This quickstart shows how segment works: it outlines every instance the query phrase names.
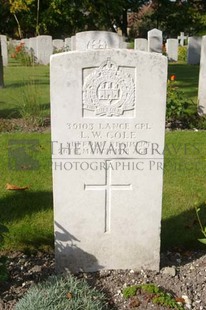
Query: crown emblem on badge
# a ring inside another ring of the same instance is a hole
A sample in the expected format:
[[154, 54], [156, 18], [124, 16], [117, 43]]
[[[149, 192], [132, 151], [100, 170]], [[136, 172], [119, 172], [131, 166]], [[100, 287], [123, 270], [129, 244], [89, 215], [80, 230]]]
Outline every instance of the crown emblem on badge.
[[96, 116], [105, 116], [110, 117], [115, 116], [119, 116], [123, 115], [125, 111], [134, 110], [135, 104], [135, 87], [134, 82], [131, 76], [118, 67], [115, 63], [111, 61], [111, 58], [108, 58], [100, 67], [95, 69], [91, 74], [87, 76], [84, 82], [83, 89], [83, 109], [87, 110], [94, 111]]

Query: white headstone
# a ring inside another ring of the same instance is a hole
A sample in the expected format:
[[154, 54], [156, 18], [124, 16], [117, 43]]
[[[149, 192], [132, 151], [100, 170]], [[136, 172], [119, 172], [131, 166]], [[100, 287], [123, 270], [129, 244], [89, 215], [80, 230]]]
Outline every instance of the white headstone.
[[0, 35], [1, 45], [2, 54], [3, 60], [3, 66], [7, 66], [8, 64], [8, 50], [7, 41], [7, 37], [4, 35]]
[[22, 39], [21, 40], [21, 44], [22, 42], [27, 49], [29, 46], [29, 38], [24, 38]]
[[202, 41], [202, 37], [198, 37], [197, 36], [193, 37], [189, 37], [188, 40], [187, 58], [187, 63], [190, 64], [198, 64], [200, 63], [201, 45]]
[[141, 51], [148, 51], [148, 43], [147, 39], [142, 38], [138, 38], [134, 40], [134, 49]]
[[104, 31], [86, 31], [82, 32], [76, 33], [75, 40], [75, 49], [78, 50], [103, 49], [114, 48], [121, 48], [123, 44], [123, 38], [118, 35], [117, 33]]
[[50, 60], [50, 56], [52, 55], [53, 51], [52, 38], [51, 36], [43, 35], [42, 36], [38, 36], [36, 37], [37, 43], [37, 62], [40, 64], [46, 65], [49, 64]]
[[51, 109], [53, 157], [53, 180], [56, 266], [58, 271], [69, 270], [73, 272], [86, 271], [95, 271], [101, 269], [136, 269], [145, 268], [159, 270], [160, 236], [161, 206], [162, 202], [163, 155], [164, 141], [167, 74], [167, 58], [161, 55], [125, 49], [100, 49], [96, 50], [69, 52], [53, 55], [51, 59]]
[[60, 39], [54, 39], [53, 42], [54, 51], [63, 51], [64, 49], [64, 40]]
[[176, 39], [167, 39], [166, 46], [166, 50], [167, 56], [169, 61], [176, 61], [174, 62], [178, 61], [178, 40]]
[[64, 45], [65, 52], [66, 51], [70, 51], [71, 49], [71, 38], [69, 37], [67, 38], [65, 38]]
[[20, 44], [21, 42], [21, 40], [11, 40], [11, 43], [14, 47]]
[[188, 37], [184, 35], [184, 32], [180, 32], [180, 36], [178, 36], [178, 40], [181, 41], [178, 43], [182, 46], [184, 46], [185, 42], [185, 41], [187, 38]]
[[198, 97], [198, 109], [200, 114], [206, 114], [206, 86], [205, 88], [206, 82], [206, 36], [203, 36], [202, 39], [201, 52], [200, 67], [199, 78]]
[[77, 37], [73, 36], [71, 38], [71, 51], [75, 50], [76, 48], [76, 38]]
[[149, 31], [148, 32], [148, 52], [151, 52], [162, 53], [162, 48], [163, 42], [162, 31], [155, 28]]
[[30, 39], [29, 37], [29, 42], [28, 47], [29, 45], [29, 50], [35, 58], [36, 56], [37, 58], [37, 38], [35, 37], [31, 37]]

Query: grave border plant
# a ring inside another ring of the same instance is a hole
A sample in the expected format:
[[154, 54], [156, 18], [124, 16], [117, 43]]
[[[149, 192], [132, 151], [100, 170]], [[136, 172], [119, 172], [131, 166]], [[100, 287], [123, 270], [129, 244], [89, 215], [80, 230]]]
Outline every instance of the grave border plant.
[[167, 90], [166, 113], [166, 127], [173, 129], [194, 129], [192, 128], [201, 129], [206, 129], [206, 116], [198, 114], [197, 106], [195, 104], [191, 99], [185, 97], [184, 93], [178, 88], [176, 81], [176, 77], [173, 73], [168, 79]]
[[[153, 303], [161, 306], [168, 307], [173, 309], [184, 310], [183, 303], [183, 299], [182, 302], [179, 302], [179, 298], [177, 298], [170, 293], [153, 283], [148, 283], [144, 284], [145, 283], [142, 284], [125, 287], [122, 292], [125, 299], [129, 299], [140, 296], [141, 295], [146, 295], [145, 298]], [[138, 304], [141, 304], [140, 300]]]
[[43, 310], [64, 309], [77, 310], [75, 309], [84, 310], [107, 310], [108, 308], [105, 295], [101, 292], [94, 288], [91, 288], [84, 279], [78, 279], [74, 276], [70, 274], [66, 276], [50, 276], [47, 280], [32, 287], [31, 287], [23, 297], [16, 305], [14, 309], [17, 310], [34, 310], [39, 309]]

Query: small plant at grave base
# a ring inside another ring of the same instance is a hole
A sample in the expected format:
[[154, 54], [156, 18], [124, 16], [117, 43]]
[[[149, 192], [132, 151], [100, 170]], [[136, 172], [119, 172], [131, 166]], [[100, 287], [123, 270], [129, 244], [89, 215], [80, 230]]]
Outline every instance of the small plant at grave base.
[[39, 309], [43, 310], [64, 309], [77, 310], [75, 309], [84, 310], [107, 310], [108, 308], [105, 298], [104, 294], [100, 292], [93, 288], [89, 287], [85, 280], [79, 280], [71, 275], [64, 277], [59, 277], [55, 276], [51, 277], [46, 281], [42, 283], [36, 285], [29, 289], [25, 295], [15, 306], [14, 310], [35, 310]]
[[197, 114], [196, 107], [192, 101], [188, 99], [185, 99], [182, 92], [180, 91], [176, 85], [176, 77], [173, 73], [168, 81], [167, 90], [166, 118], [167, 122], [172, 127], [179, 127], [186, 128], [191, 127], [189, 126], [195, 127], [196, 122]]
[[31, 124], [35, 126], [41, 126], [43, 123], [43, 113], [40, 102], [39, 92], [37, 86], [35, 82], [31, 80], [30, 79], [27, 83], [26, 81], [22, 94], [22, 98], [21, 98], [23, 103], [21, 106], [19, 111], [22, 118], [29, 124]]
[[[201, 207], [199, 207], [195, 205], [195, 209], [198, 221], [200, 228], [201, 231], [204, 237], [205, 238], [201, 238], [197, 240], [204, 244], [206, 245], [206, 225], [205, 228], [200, 217], [200, 215]], [[205, 207], [206, 207], [206, 204], [202, 205]]]
[[184, 310], [184, 308], [182, 304], [178, 303], [178, 302], [175, 297], [174, 298], [171, 294], [164, 291], [160, 288], [154, 284], [150, 283], [152, 284], [143, 284], [131, 286], [123, 289], [123, 294], [124, 298], [128, 299], [137, 295], [137, 293], [142, 294], [140, 293], [147, 294], [148, 296], [148, 301], [149, 299], [152, 303], [178, 310]]
[[[6, 256], [1, 256], [0, 259], [0, 283], [6, 281], [8, 278], [8, 274], [6, 266], [7, 258]], [[5, 234], [9, 232], [8, 228], [4, 225], [1, 222], [0, 224], [0, 245], [1, 247], [4, 242]]]

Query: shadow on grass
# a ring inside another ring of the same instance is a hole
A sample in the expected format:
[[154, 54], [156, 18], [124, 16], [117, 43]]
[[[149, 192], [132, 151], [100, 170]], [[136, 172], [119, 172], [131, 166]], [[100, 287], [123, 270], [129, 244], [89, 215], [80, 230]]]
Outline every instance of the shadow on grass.
[[5, 87], [3, 88], [15, 88], [13, 89], [21, 87], [23, 88], [23, 87], [28, 85], [32, 82], [31, 81], [35, 84], [33, 85], [39, 85], [37, 86], [41, 85], [46, 86], [44, 85], [49, 85], [49, 81], [42, 80], [36, 79], [36, 75], [34, 78], [31, 78], [27, 80], [22, 81], [20, 80], [19, 82], [9, 83], [5, 83]]
[[[5, 109], [0, 109], [0, 118], [7, 119], [18, 119], [22, 118], [22, 116], [20, 112], [18, 106], [17, 108]], [[50, 110], [50, 103], [45, 103], [41, 104], [41, 106], [42, 112], [47, 111], [49, 112]], [[48, 112], [47, 114], [49, 114]]]
[[40, 191], [36, 192], [28, 191], [9, 191], [5, 197], [0, 199], [0, 217], [1, 221], [5, 222], [10, 222], [14, 221], [15, 222], [27, 216], [32, 216], [33, 213], [36, 213], [41, 211], [45, 211], [53, 208], [53, 201], [52, 192], [48, 192]]
[[16, 119], [21, 118], [21, 115], [17, 108], [12, 108], [10, 109], [4, 109], [0, 110], [0, 118], [6, 119], [10, 119], [12, 118]]
[[[205, 238], [201, 232], [200, 225], [199, 225], [195, 209], [196, 208], [189, 210], [182, 213], [177, 216], [164, 220], [162, 220], [161, 235], [161, 251], [164, 252], [168, 250], [170, 251], [174, 250], [178, 248], [184, 250], [206, 250], [206, 246], [197, 240], [201, 238]], [[200, 210], [199, 214], [202, 221], [203, 226], [206, 227], [206, 203], [204, 202], [199, 205]]]

